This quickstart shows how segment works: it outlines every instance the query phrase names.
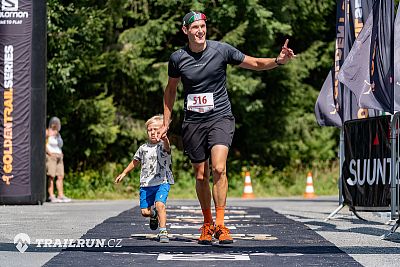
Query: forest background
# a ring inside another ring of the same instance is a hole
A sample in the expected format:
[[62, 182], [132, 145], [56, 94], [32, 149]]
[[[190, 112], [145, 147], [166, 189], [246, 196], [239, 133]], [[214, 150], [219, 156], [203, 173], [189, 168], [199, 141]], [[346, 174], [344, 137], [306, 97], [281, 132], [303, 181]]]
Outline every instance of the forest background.
[[[100, 198], [109, 199], [137, 197], [139, 184], [139, 169], [133, 171], [121, 185], [114, 185], [114, 179], [130, 161], [136, 150], [147, 138], [144, 123], [148, 118], [163, 111], [163, 93], [167, 80], [167, 64], [171, 53], [185, 45], [187, 39], [181, 30], [181, 19], [189, 10], [199, 10], [207, 15], [207, 39], [227, 42], [246, 54], [257, 57], [276, 57], [286, 38], [298, 57], [289, 64], [269, 71], [257, 72], [228, 66], [228, 91], [236, 121], [236, 131], [228, 161], [229, 197], [240, 197], [243, 191], [244, 171], [249, 170], [256, 197], [301, 195], [305, 189], [307, 173], [312, 170], [317, 195], [337, 194], [339, 129], [329, 127], [318, 127], [314, 114], [314, 105], [323, 82], [334, 60], [336, 1], [298, 0], [214, 0], [210, 1], [136, 0], [48, 0], [48, 19], [47, 120], [54, 115], [61, 119], [64, 159], [66, 170], [65, 184], [66, 194], [73, 198]], [[196, 196], [190, 160], [182, 153], [180, 127], [183, 117], [182, 85], [178, 90], [169, 136], [173, 146], [173, 170], [176, 183], [171, 190], [171, 198], [188, 198]]]

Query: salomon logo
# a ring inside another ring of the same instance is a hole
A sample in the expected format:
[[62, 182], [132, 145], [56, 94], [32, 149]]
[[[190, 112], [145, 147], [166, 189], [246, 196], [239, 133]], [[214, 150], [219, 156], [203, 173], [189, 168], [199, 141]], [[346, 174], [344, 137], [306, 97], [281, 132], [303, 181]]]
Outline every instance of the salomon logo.
[[2, 11], [18, 11], [18, 0], [2, 0], [2, 4], [1, 7]]

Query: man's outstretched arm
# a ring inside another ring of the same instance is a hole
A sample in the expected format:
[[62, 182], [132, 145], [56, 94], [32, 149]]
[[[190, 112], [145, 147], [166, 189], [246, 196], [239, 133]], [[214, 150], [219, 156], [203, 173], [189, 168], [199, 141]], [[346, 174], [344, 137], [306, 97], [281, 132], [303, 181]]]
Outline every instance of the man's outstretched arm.
[[279, 55], [275, 58], [257, 58], [249, 56], [246, 55], [243, 61], [239, 66], [240, 67], [247, 69], [255, 70], [259, 71], [272, 69], [278, 66], [278, 65], [282, 65], [286, 64], [289, 60], [295, 57], [296, 57], [292, 49], [291, 49], [287, 47], [288, 43], [289, 40], [287, 39]]

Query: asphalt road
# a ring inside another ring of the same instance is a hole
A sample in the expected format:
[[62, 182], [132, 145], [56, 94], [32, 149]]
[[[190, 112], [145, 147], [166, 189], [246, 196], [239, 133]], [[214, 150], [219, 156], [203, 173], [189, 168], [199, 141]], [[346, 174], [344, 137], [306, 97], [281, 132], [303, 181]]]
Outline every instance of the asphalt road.
[[[396, 232], [389, 241], [380, 240], [380, 236], [390, 230], [385, 213], [359, 213], [369, 221], [358, 220], [345, 206], [334, 219], [327, 222], [323, 221], [337, 206], [337, 197], [328, 197], [309, 200], [298, 198], [242, 200], [243, 199], [229, 199], [226, 221], [235, 237], [235, 242], [228, 246], [219, 246], [216, 242], [211, 246], [202, 246], [197, 244], [198, 229], [201, 225], [201, 214], [196, 201], [168, 200], [169, 231], [171, 235], [171, 243], [162, 245], [156, 241], [155, 233], [149, 229], [147, 220], [141, 217], [136, 201], [77, 201], [69, 203], [45, 204], [41, 206], [0, 206], [0, 266], [110, 266], [136, 266], [140, 265], [157, 266], [214, 266], [230, 261], [229, 265], [248, 266], [399, 266], [400, 258], [400, 231]], [[13, 239], [20, 233], [24, 233], [29, 236], [31, 243], [23, 253], [19, 252]], [[97, 247], [90, 243], [78, 243], [89, 241], [98, 242]]]

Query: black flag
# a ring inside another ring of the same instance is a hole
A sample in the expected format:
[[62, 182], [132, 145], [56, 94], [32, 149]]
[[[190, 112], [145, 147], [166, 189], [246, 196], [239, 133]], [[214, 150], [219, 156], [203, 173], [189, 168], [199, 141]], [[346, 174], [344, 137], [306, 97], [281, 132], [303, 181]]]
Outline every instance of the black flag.
[[400, 3], [397, 9], [397, 13], [395, 22], [394, 27], [394, 110], [396, 111], [400, 111]]
[[[375, 0], [347, 0], [346, 11], [348, 21], [345, 25], [346, 39], [347, 37], [344, 54], [346, 59], [349, 54], [351, 49], [356, 39], [360, 33], [372, 9]], [[342, 84], [343, 87], [342, 92], [342, 106], [343, 106], [341, 115], [342, 121], [346, 121], [354, 119], [361, 119], [373, 116], [374, 112], [372, 112], [367, 109], [359, 107], [356, 95], [346, 86]]]
[[326, 78], [319, 95], [317, 101], [315, 105], [315, 114], [317, 121], [320, 126], [333, 126], [340, 127], [342, 124], [342, 122], [338, 112], [335, 106], [334, 97], [334, 70], [331, 70]]
[[356, 40], [339, 73], [338, 80], [344, 84], [356, 95], [358, 104], [361, 107], [385, 111], [393, 113], [393, 96], [392, 81], [393, 77], [392, 46], [392, 37], [394, 17], [394, 5], [392, 0], [375, 0], [373, 8], [361, 32]]
[[368, 110], [359, 108], [357, 104], [357, 97], [337, 79], [339, 71], [344, 63], [344, 60], [349, 53], [353, 43], [363, 27], [366, 18], [372, 7], [373, 0], [337, 0], [336, 35], [335, 68], [328, 75], [323, 85], [315, 106], [315, 113], [319, 126], [332, 126], [341, 127], [344, 121], [359, 118], [363, 118], [368, 117]]
[[342, 89], [336, 77], [339, 70], [344, 60], [345, 28], [345, 11], [344, 9], [346, 0], [337, 0], [336, 25], [336, 38], [335, 61], [334, 69], [330, 71], [322, 87], [315, 105], [315, 113], [317, 121], [320, 126], [331, 126], [342, 127], [342, 122], [341, 118], [339, 115], [340, 104], [339, 91]]

